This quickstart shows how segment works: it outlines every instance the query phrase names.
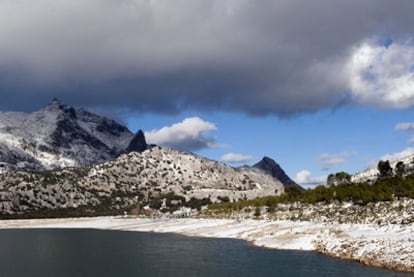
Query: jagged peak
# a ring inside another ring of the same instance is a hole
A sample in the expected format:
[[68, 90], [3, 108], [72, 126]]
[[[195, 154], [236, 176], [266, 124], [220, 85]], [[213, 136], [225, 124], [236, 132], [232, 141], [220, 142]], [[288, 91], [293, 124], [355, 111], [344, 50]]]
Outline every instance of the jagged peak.
[[142, 152], [148, 149], [148, 145], [147, 145], [144, 132], [140, 129], [141, 130], [138, 130], [129, 144], [126, 150], [128, 153], [131, 152]]
[[58, 98], [54, 97], [48, 104], [44, 109], [44, 110], [49, 111], [61, 111], [65, 109], [66, 107]]
[[276, 164], [278, 165], [276, 161], [273, 159], [267, 156], [264, 156], [261, 161], [262, 162], [266, 163], [267, 164]]
[[136, 134], [135, 136], [142, 137], [145, 141], [145, 136], [143, 130], [139, 129]]
[[54, 98], [49, 102], [48, 106], [52, 106], [59, 107], [64, 106], [60, 100], [56, 97], [52, 97]]
[[51, 113], [58, 116], [60, 120], [64, 120], [69, 119], [67, 118], [73, 119], [77, 118], [77, 114], [76, 109], [72, 107], [64, 104], [56, 97], [54, 97], [50, 103], [42, 110], [41, 111]]

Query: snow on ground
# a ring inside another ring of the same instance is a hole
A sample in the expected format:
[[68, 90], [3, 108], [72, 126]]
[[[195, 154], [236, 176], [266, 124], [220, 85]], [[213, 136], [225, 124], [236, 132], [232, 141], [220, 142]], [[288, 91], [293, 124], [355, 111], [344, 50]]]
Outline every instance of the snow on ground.
[[325, 254], [342, 258], [356, 260], [366, 264], [394, 269], [414, 272], [414, 225], [387, 225], [383, 226], [363, 224], [318, 223], [303, 221], [273, 221], [248, 219], [244, 220], [222, 219], [196, 219], [192, 218], [178, 219], [159, 218], [155, 219], [144, 218], [98, 217], [96, 218], [48, 219], [30, 220], [6, 220], [0, 221], [0, 229], [13, 228], [87, 228], [113, 230], [136, 231], [168, 233], [176, 233], [193, 236], [242, 239], [251, 242], [255, 245], [269, 248], [299, 250], [315, 250]]

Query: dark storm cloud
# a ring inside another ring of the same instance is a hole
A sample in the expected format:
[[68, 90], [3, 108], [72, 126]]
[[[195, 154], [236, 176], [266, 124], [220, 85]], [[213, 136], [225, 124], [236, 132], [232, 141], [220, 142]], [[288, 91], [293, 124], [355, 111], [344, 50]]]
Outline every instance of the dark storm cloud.
[[[235, 111], [258, 115], [273, 114], [284, 116], [309, 112], [328, 107], [335, 107], [352, 99], [347, 63], [355, 47], [367, 40], [406, 39], [412, 35], [414, 2], [401, 0], [355, 0], [343, 1], [321, 0], [307, 1], [291, 0], [259, 1], [237, 0], [186, 1], [154, 0], [52, 0], [24, 1], [4, 0], [0, 2], [0, 83], [1, 109], [31, 110], [41, 106], [55, 96], [72, 105], [111, 108], [122, 108], [145, 112], [176, 113], [187, 108], [198, 109]], [[359, 99], [369, 102], [371, 98], [363, 97], [367, 92], [357, 85]]]

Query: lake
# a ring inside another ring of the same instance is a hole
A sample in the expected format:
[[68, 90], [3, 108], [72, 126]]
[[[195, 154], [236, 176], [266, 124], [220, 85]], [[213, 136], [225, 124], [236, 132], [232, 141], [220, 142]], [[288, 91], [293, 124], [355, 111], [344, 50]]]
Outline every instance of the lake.
[[412, 274], [402, 273], [365, 266], [355, 262], [345, 261], [324, 256], [311, 252], [270, 250], [253, 246], [243, 240], [200, 238], [188, 237], [172, 234], [74, 229], [14, 229], [12, 230], [0, 230], [0, 276], [52, 276], [97, 276], [101, 277], [108, 276], [373, 276], [377, 277], [386, 276], [412, 276]]

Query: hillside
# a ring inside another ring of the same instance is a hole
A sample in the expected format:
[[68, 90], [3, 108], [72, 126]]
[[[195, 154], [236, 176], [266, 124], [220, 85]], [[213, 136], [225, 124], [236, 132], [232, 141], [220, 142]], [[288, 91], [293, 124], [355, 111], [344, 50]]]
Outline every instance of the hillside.
[[213, 161], [188, 153], [155, 147], [141, 153], [135, 152], [122, 155], [113, 161], [85, 168], [67, 168], [50, 171], [10, 171], [0, 174], [0, 211], [5, 215], [28, 213], [45, 210], [53, 214], [53, 210], [73, 208], [77, 208], [80, 214], [95, 214], [101, 210], [117, 212], [129, 211], [136, 207], [139, 202], [142, 207], [147, 206], [152, 209], [172, 212], [184, 206], [198, 208], [209, 203], [232, 201], [279, 194], [284, 191], [284, 187], [279, 181], [257, 169], [251, 168], [235, 169], [224, 164]]

